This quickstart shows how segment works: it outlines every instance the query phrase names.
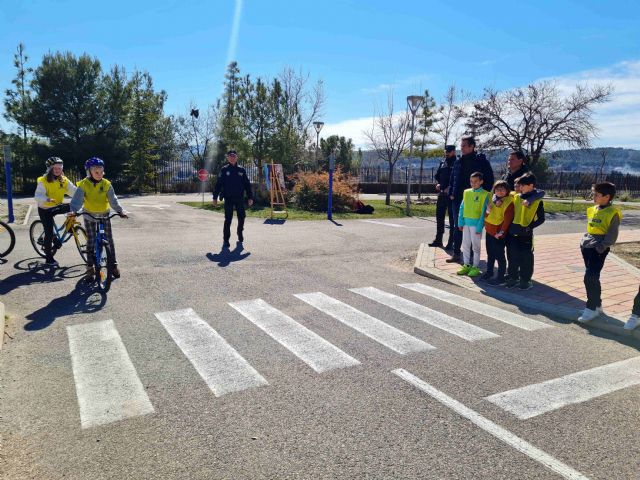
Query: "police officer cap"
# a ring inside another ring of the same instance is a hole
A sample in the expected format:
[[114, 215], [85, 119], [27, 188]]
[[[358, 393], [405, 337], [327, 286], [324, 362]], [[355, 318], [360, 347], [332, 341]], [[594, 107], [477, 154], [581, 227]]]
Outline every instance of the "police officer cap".
[[232, 150], [228, 150], [226, 154], [228, 156], [233, 155], [237, 156], [237, 151], [234, 149], [230, 149]]
[[456, 150], [456, 149], [455, 145], [446, 145], [445, 148], [445, 152], [449, 153], [450, 152], [455, 152]]

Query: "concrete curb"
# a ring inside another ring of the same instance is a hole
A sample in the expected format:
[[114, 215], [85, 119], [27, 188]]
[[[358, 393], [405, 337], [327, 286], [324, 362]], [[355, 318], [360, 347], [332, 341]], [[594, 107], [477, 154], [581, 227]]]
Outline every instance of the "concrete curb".
[[[544, 303], [540, 301], [529, 299], [507, 291], [500, 287], [493, 287], [488, 285], [484, 288], [461, 281], [449, 274], [435, 268], [435, 249], [424, 243], [420, 245], [414, 266], [414, 272], [420, 275], [473, 291], [504, 302], [518, 306], [528, 311], [527, 313], [541, 313], [575, 323], [581, 312], [579, 309]], [[627, 338], [632, 338], [640, 340], [640, 329], [629, 331], [622, 328], [626, 320], [606, 315], [586, 324], [579, 324], [589, 329], [597, 329]], [[627, 263], [618, 257], [617, 261]]]

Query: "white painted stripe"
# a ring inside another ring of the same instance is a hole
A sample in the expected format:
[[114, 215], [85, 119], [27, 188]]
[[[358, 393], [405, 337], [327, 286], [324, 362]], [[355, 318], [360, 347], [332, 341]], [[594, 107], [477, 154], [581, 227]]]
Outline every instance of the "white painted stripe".
[[512, 413], [521, 419], [526, 419], [573, 404], [580, 403], [619, 390], [640, 384], [640, 356], [630, 359], [564, 376], [559, 378], [492, 395], [485, 399]]
[[398, 228], [408, 228], [404, 225], [386, 222], [371, 220], [360, 220], [363, 222], [381, 225]]
[[81, 325], [68, 326], [67, 331], [73, 371], [79, 407], [82, 429], [110, 423], [131, 417], [153, 413], [154, 409], [137, 374], [113, 321], [107, 320]]
[[531, 331], [544, 328], [551, 328], [551, 325], [490, 305], [445, 291], [428, 286], [420, 283], [412, 283], [410, 284], [400, 284], [399, 286], [434, 298], [442, 301], [474, 312], [528, 331]]
[[297, 294], [295, 296], [303, 301], [383, 345], [400, 354], [429, 350], [435, 347], [377, 319], [321, 292]]
[[353, 292], [359, 294], [407, 315], [417, 319], [467, 340], [472, 341], [498, 337], [498, 335], [455, 318], [400, 297], [373, 287], [349, 289]]
[[293, 353], [314, 370], [319, 373], [334, 369], [356, 365], [361, 363], [307, 328], [297, 323], [293, 319], [271, 306], [261, 299], [253, 300], [232, 303], [228, 304], [235, 309], [282, 345]]
[[493, 436], [566, 479], [588, 479], [584, 475], [500, 426], [425, 382], [404, 369], [396, 369], [391, 372], [432, 397], [439, 402]]
[[206, 383], [216, 397], [232, 392], [242, 391], [249, 388], [268, 385], [267, 381], [214, 329], [197, 315], [192, 309], [188, 309], [157, 313], [155, 315]]

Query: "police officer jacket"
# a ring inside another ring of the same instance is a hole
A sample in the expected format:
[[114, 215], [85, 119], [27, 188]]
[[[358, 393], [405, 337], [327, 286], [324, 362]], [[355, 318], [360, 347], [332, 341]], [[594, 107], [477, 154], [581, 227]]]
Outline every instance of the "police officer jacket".
[[440, 185], [440, 194], [444, 195], [444, 191], [449, 187], [451, 172], [452, 167], [457, 157], [453, 157], [451, 158], [446, 158], [441, 162], [435, 175], [435, 179]]
[[251, 185], [246, 173], [245, 169], [237, 165], [226, 164], [221, 170], [214, 189], [213, 198], [216, 199], [220, 196], [221, 199], [242, 199], [245, 190], [249, 199], [253, 199]]

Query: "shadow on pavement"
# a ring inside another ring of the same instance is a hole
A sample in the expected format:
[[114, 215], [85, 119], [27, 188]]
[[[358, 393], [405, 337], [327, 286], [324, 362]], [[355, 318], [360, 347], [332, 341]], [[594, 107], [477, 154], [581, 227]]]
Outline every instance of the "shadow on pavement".
[[343, 225], [333, 220], [329, 220], [329, 222], [333, 223], [335, 225], [340, 227], [343, 226]]
[[49, 327], [57, 318], [79, 313], [92, 313], [98, 311], [105, 305], [107, 298], [106, 294], [101, 292], [96, 291], [93, 283], [89, 284], [82, 278], [77, 281], [74, 289], [65, 296], [54, 298], [49, 304], [42, 308], [33, 312], [25, 317], [31, 321], [23, 327], [28, 331], [36, 331]]
[[230, 263], [239, 261], [243, 260], [249, 256], [251, 252], [242, 253], [244, 249], [241, 242], [237, 242], [235, 247], [232, 251], [227, 247], [223, 247], [219, 253], [215, 254], [210, 252], [205, 255], [209, 260], [213, 262], [217, 262], [219, 267], [227, 267]]
[[272, 225], [281, 225], [285, 224], [286, 220], [287, 219], [266, 219], [263, 223], [263, 224]]
[[3, 279], [0, 283], [0, 295], [6, 294], [19, 287], [32, 284], [58, 282], [67, 278], [67, 270], [75, 267], [52, 268], [44, 265], [44, 259], [38, 257], [22, 260], [14, 265], [14, 269], [22, 271]]

